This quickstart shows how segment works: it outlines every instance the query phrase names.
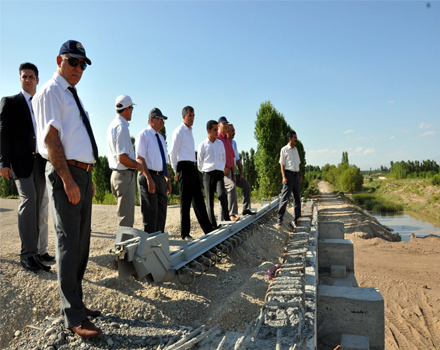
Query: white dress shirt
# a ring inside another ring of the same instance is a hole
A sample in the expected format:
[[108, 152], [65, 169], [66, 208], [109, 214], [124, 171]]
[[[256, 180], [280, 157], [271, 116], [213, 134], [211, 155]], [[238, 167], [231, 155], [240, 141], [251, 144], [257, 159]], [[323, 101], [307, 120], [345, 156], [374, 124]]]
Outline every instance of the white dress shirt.
[[56, 72], [51, 80], [45, 83], [41, 89], [35, 94], [32, 100], [32, 104], [35, 116], [37, 127], [37, 139], [39, 152], [44, 158], [49, 159], [45, 141], [47, 135], [51, 126], [58, 130], [58, 135], [61, 141], [66, 159], [71, 161], [71, 159], [89, 164], [95, 163], [91, 141], [81, 117], [79, 109], [73, 95], [68, 89], [69, 85], [65, 79]]
[[131, 159], [135, 160], [135, 156], [133, 146], [131, 142], [130, 134], [128, 129], [129, 123], [125, 118], [118, 114], [117, 114], [115, 118], [111, 123], [108, 128], [107, 133], [107, 153], [109, 165], [110, 168], [116, 170], [125, 170], [130, 169], [118, 161], [118, 156], [123, 154], [127, 154]]
[[177, 163], [180, 161], [190, 161], [195, 162], [195, 147], [194, 140], [192, 132], [192, 127], [188, 128], [182, 121], [182, 124], [173, 131], [172, 140], [171, 151], [170, 149], [171, 164], [174, 171], [177, 172]]
[[280, 156], [279, 163], [284, 165], [286, 170], [297, 172], [300, 171], [300, 160], [298, 152], [296, 147], [293, 148], [288, 144], [282, 148], [280, 152]]
[[164, 151], [165, 159], [166, 163], [170, 162], [169, 161], [167, 151], [167, 147], [164, 139], [162, 135], [158, 133], [150, 126], [149, 126], [137, 135], [135, 144], [136, 148], [136, 155], [141, 157], [145, 159], [148, 169], [154, 171], [164, 171], [163, 166], [161, 154], [158, 142], [155, 134], [158, 134]]
[[199, 145], [198, 150], [197, 160], [198, 168], [200, 172], [209, 172], [214, 170], [218, 170], [223, 171], [225, 167], [226, 161], [226, 155], [224, 145], [221, 141], [217, 139], [213, 142], [208, 138]]
[[[32, 101], [32, 95], [23, 90], [22, 89], [22, 93], [26, 101], [29, 108], [34, 129], [35, 138], [36, 136], [37, 138], [37, 128], [35, 118], [35, 116], [33, 112]], [[39, 153], [38, 150], [38, 145], [36, 141], [35, 148], [35, 153]]]

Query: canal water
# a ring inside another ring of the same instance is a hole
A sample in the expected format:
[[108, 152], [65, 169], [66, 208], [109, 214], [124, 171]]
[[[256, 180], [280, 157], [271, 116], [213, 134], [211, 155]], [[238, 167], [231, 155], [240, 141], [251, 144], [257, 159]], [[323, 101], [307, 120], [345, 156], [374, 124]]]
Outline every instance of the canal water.
[[391, 213], [385, 213], [369, 212], [369, 214], [376, 218], [380, 223], [394, 230], [393, 233], [399, 233], [403, 241], [409, 241], [412, 233], [416, 236], [421, 237], [433, 234], [440, 235], [440, 220], [436, 220], [413, 212], [406, 212]]

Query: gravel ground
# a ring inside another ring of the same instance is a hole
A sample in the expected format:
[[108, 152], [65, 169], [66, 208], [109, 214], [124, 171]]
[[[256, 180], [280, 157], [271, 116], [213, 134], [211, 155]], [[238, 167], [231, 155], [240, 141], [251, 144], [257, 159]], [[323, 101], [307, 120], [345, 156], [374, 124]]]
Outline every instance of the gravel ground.
[[[180, 284], [176, 281], [170, 283], [152, 284], [130, 277], [121, 281], [112, 266], [114, 258], [109, 252], [113, 246], [117, 228], [117, 220], [114, 206], [94, 205], [93, 210], [90, 257], [83, 284], [85, 303], [88, 307], [103, 310], [103, 316], [94, 321], [103, 331], [103, 335], [93, 340], [84, 341], [64, 328], [64, 324], [59, 318], [59, 297], [55, 263], [51, 271], [34, 273], [24, 270], [19, 263], [20, 240], [18, 236], [17, 221], [18, 200], [0, 199], [1, 239], [1, 347], [8, 349], [55, 349], [161, 349], [175, 335], [183, 336], [204, 324], [209, 329], [220, 324], [222, 331], [244, 332], [251, 321], [257, 317], [264, 302], [264, 297], [268, 284], [264, 277], [265, 272], [279, 261], [288, 233], [274, 228], [277, 219], [272, 218], [265, 224], [254, 229], [254, 234], [226, 258], [189, 286]], [[180, 238], [180, 225], [179, 208], [168, 208], [166, 229], [174, 240]], [[199, 237], [203, 235], [192, 211], [192, 236]], [[135, 228], [142, 228], [140, 210], [136, 207]], [[49, 251], [53, 255], [54, 249], [52, 227], [50, 222]], [[289, 209], [286, 218], [290, 215]]]

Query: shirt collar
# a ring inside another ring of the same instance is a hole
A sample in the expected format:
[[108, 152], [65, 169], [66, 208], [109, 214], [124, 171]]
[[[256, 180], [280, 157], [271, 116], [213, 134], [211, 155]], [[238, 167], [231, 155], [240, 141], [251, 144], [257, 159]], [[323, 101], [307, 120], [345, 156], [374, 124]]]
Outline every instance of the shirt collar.
[[23, 89], [22, 92], [23, 95], [27, 102], [31, 97], [33, 96], [31, 95], [25, 91]]
[[[66, 81], [64, 77], [63, 77], [59, 74], [56, 72], [55, 71], [53, 78], [57, 83], [63, 90], [67, 90], [68, 86], [69, 88], [70, 86], [67, 81]], [[77, 89], [74, 87], [73, 87], [73, 88]]]
[[288, 148], [293, 150], [296, 146], [295, 147], [291, 147], [289, 142], [288, 144], [287, 142], [287, 146]]
[[129, 122], [122, 116], [119, 114], [117, 114], [116, 118], [118, 118], [123, 125], [128, 127], [129, 126]]
[[189, 128], [189, 126], [188, 128], [184, 122], [182, 122], [183, 129], [186, 131], [188, 130], [192, 131], [192, 127]]

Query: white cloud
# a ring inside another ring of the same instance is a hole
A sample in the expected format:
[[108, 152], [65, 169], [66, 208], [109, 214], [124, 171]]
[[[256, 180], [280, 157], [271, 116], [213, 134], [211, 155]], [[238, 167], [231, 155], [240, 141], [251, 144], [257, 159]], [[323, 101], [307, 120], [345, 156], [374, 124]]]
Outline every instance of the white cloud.
[[375, 153], [375, 150], [373, 148], [369, 148], [367, 149], [362, 153], [365, 155], [371, 154]]
[[428, 131], [430, 132], [426, 132], [418, 136], [420, 137], [424, 137], [434, 135], [438, 133], [435, 131]]
[[389, 103], [387, 104], [393, 104], [396, 102], [392, 100], [391, 100], [387, 102]]
[[310, 155], [315, 154], [323, 154], [328, 153], [331, 151], [328, 149], [322, 149], [320, 150], [313, 150], [306, 152]]
[[420, 129], [429, 128], [433, 125], [429, 124], [425, 124], [423, 121], [419, 126], [418, 128]]
[[362, 152], [363, 148], [364, 147], [358, 147], [355, 152], [358, 153]]
[[371, 137], [357, 137], [359, 138], [355, 138], [354, 141], [360, 141], [369, 140], [373, 138]]
[[407, 133], [408, 131], [408, 130], [401, 127], [397, 127], [396, 130], [400, 132]]
[[345, 134], [351, 133], [355, 130], [347, 130], [342, 133]]
[[388, 139], [391, 140], [395, 139], [394, 138], [394, 136], [392, 136]]

